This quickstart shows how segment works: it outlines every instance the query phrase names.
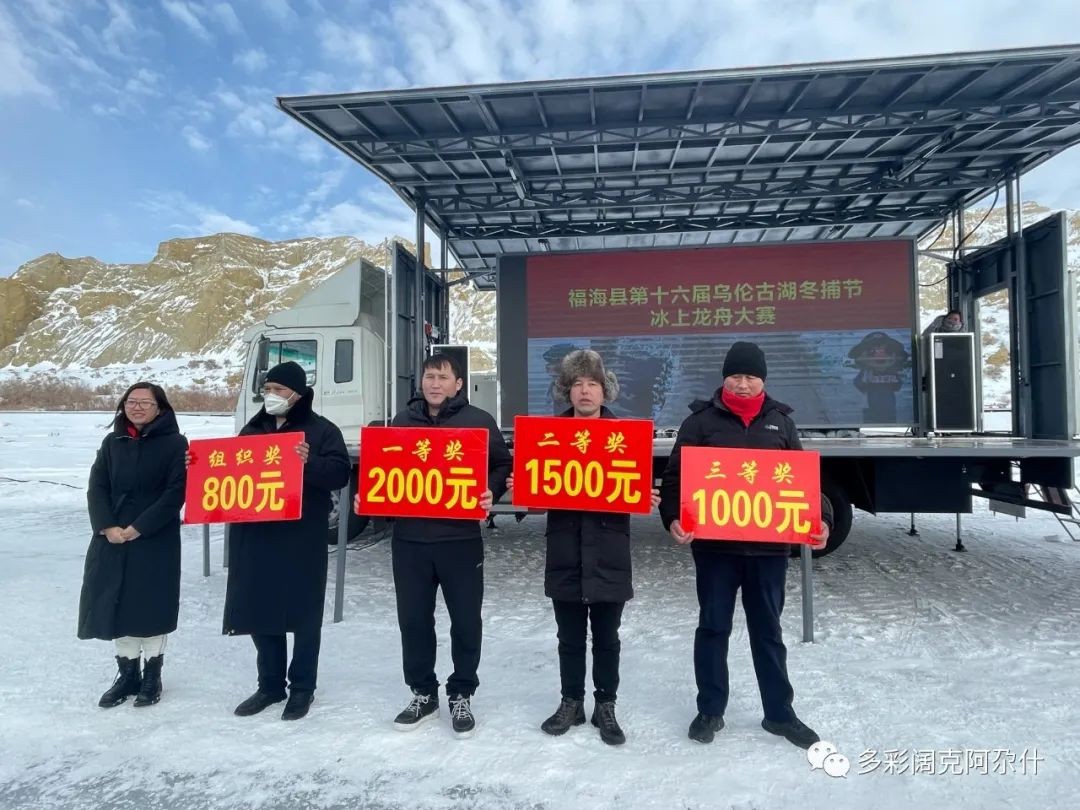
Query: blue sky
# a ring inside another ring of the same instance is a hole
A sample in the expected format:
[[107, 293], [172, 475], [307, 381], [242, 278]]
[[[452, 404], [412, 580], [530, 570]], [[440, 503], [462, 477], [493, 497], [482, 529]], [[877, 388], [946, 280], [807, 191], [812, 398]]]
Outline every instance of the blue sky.
[[[348, 234], [371, 240], [412, 233], [408, 210], [380, 183], [273, 107], [277, 95], [817, 61], [1080, 42], [1080, 14], [1074, 0], [934, 0], [800, 0], [533, 0], [6, 0], [0, 4], [0, 275], [9, 275], [23, 262], [50, 251], [117, 262], [147, 262], [161, 240], [233, 230], [270, 239]], [[1041, 168], [1027, 181], [1025, 196], [1052, 206], [1080, 207], [1080, 158], [1074, 150]]]

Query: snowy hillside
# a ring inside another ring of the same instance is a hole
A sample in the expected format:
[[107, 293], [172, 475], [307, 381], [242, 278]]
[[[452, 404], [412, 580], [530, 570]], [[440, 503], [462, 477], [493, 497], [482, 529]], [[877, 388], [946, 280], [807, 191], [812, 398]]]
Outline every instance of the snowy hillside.
[[[143, 264], [107, 265], [92, 258], [68, 259], [51, 253], [23, 265], [11, 278], [0, 278], [0, 381], [17, 380], [44, 388], [73, 382], [107, 399], [133, 379], [157, 379], [173, 387], [213, 390], [221, 397], [236, 390], [242, 359], [241, 338], [245, 327], [285, 307], [360, 255], [385, 267], [392, 239], [375, 246], [350, 237], [304, 239], [275, 243], [230, 233], [212, 236], [163, 242], [153, 260]], [[472, 365], [477, 371], [495, 368], [495, 293], [477, 291], [466, 283], [452, 287], [450, 340], [473, 346]], [[982, 304], [984, 402], [987, 408], [1008, 408], [1010, 399], [1007, 301], [1000, 293]], [[945, 309], [944, 264], [924, 256], [919, 262], [921, 328]], [[968, 246], [990, 243], [1006, 234], [1003, 208], [993, 210], [965, 242]], [[1080, 269], [1080, 212], [1070, 214], [1069, 261], [1074, 272]], [[1025, 225], [1051, 213], [1033, 202], [1024, 207]], [[933, 247], [938, 253], [951, 250], [952, 232], [947, 229]], [[968, 211], [967, 228], [976, 227], [986, 211]]]

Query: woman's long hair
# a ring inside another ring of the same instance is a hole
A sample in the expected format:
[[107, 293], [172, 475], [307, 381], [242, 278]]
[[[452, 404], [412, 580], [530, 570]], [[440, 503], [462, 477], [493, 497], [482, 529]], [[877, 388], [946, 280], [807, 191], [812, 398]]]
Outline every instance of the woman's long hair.
[[137, 390], [146, 390], [152, 393], [157, 404], [159, 417], [164, 412], [173, 410], [162, 387], [154, 383], [148, 382], [137, 382], [129, 387], [121, 397], [117, 404], [114, 419], [112, 425], [114, 429], [120, 432], [125, 432], [133, 425], [126, 416], [125, 405], [131, 393]]

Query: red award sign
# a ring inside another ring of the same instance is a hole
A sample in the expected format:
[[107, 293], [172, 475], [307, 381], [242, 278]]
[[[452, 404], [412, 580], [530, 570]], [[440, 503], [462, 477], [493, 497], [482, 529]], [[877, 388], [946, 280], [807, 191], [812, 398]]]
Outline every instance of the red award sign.
[[189, 524], [255, 522], [294, 520], [301, 518], [304, 465], [294, 448], [305, 440], [304, 432], [297, 432], [190, 441], [189, 451], [193, 460], [187, 471], [185, 516], [184, 522]]
[[693, 531], [696, 539], [813, 544], [808, 535], [821, 531], [820, 456], [815, 452], [791, 450], [787, 451], [685, 446], [681, 448], [680, 522], [684, 530]]
[[487, 475], [489, 432], [482, 428], [436, 428], [362, 427], [361, 431], [359, 495], [362, 514], [372, 516], [435, 518], [483, 519], [487, 514], [479, 505], [479, 498], [488, 487]]
[[514, 505], [543, 509], [560, 509], [647, 514], [651, 510], [653, 424], [651, 420], [631, 419], [584, 419], [568, 417], [516, 416], [514, 426]]

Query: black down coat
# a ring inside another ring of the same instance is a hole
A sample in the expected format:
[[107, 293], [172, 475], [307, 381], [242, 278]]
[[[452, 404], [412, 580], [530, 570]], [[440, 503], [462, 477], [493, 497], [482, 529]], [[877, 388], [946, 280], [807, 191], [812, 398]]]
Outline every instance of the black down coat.
[[[319, 626], [322, 621], [327, 576], [329, 516], [332, 506], [331, 493], [344, 487], [349, 479], [351, 464], [341, 431], [336, 425], [312, 411], [313, 392], [309, 389], [293, 406], [279, 429], [275, 418], [262, 410], [240, 431], [240, 436], [302, 431], [311, 450], [304, 471], [302, 516], [299, 520], [230, 524], [229, 561], [223, 628], [225, 634], [282, 634]], [[283, 447], [282, 452], [295, 452]]]
[[[588, 603], [603, 602], [625, 602], [633, 597], [629, 535], [630, 514], [579, 511], [551, 510], [547, 513], [545, 580], [545, 595], [556, 600]], [[601, 412], [601, 418], [613, 418], [614, 414], [605, 407]], [[572, 417], [573, 410], [569, 409], [560, 416]]]
[[[721, 397], [722, 389], [718, 389], [712, 400], [697, 400], [690, 404], [691, 413], [681, 425], [662, 478], [660, 513], [665, 530], [680, 514], [681, 450], [684, 446], [748, 448], [774, 450], [803, 450], [794, 421], [790, 418], [791, 407], [766, 395], [761, 411], [747, 426], [723, 404]], [[789, 556], [790, 544], [754, 542], [695, 540], [691, 544], [698, 549], [712, 552], [752, 556]], [[822, 520], [831, 528], [833, 519], [831, 504], [823, 494], [821, 501]]]
[[[180, 434], [174, 412], [165, 410], [135, 438], [122, 429], [114, 430], [104, 439], [90, 473], [87, 496], [89, 516], [93, 534], [86, 556], [78, 619], [78, 637], [109, 640], [125, 636], [148, 637], [169, 633], [177, 628], [181, 569], [180, 512], [184, 499], [186, 476], [184, 461], [187, 440]], [[112, 545], [100, 532], [112, 526], [134, 527], [141, 535], [133, 541]]]

